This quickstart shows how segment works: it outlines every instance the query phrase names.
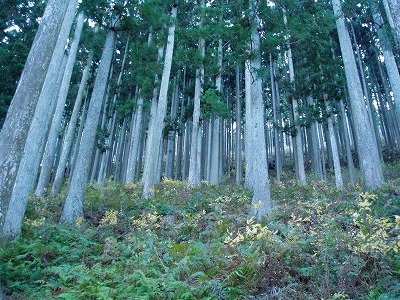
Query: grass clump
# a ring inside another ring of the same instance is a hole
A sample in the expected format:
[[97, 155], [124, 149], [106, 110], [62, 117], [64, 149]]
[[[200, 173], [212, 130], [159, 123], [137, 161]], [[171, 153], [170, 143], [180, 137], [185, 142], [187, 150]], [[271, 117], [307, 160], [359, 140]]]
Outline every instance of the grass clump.
[[271, 191], [274, 202], [274, 210], [260, 224], [251, 215], [251, 194], [245, 189], [234, 185], [212, 186], [203, 183], [199, 188], [191, 189], [183, 182], [165, 181], [156, 187], [153, 200], [141, 200], [141, 188], [137, 185], [123, 186], [111, 183], [103, 188], [92, 186], [88, 188], [85, 200], [85, 215], [76, 222], [75, 226], [67, 228], [56, 224], [62, 198], [31, 199], [23, 228], [23, 235], [17, 240], [0, 245], [0, 282], [10, 299], [393, 299], [400, 298], [399, 272], [400, 268], [399, 248], [400, 220], [400, 198], [391, 184], [381, 190], [363, 194], [359, 189], [339, 191], [326, 183], [313, 182], [304, 187], [293, 182], [271, 184]]

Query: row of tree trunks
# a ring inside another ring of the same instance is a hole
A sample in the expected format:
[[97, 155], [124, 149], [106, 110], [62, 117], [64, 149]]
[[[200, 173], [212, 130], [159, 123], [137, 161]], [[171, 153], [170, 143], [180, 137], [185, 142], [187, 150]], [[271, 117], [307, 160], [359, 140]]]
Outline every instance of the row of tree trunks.
[[67, 61], [63, 50], [66, 45], [77, 8], [77, 0], [69, 1], [68, 8], [61, 27], [51, 60], [35, 110], [26, 139], [23, 153], [20, 162], [9, 202], [9, 207], [6, 214], [3, 227], [3, 234], [6, 236], [14, 236], [19, 234], [21, 230], [22, 222], [29, 196], [34, 189], [46, 141], [48, 131], [55, 108], [63, 76]]
[[75, 0], [65, 1], [50, 0], [47, 5], [28, 56], [15, 93], [8, 111], [6, 118], [0, 133], [0, 228], [2, 228], [18, 169], [20, 163], [28, 133], [39, 97], [41, 92], [52, 57], [69, 3]]
[[[276, 169], [276, 179], [280, 181], [287, 157], [292, 156], [298, 181], [306, 184], [305, 169], [309, 163], [318, 180], [325, 180], [329, 175], [327, 167], [334, 171], [336, 185], [339, 190], [345, 185], [341, 168], [341, 160], [347, 163], [350, 183], [356, 182], [353, 161], [352, 146], [356, 151], [364, 184], [369, 188], [380, 187], [384, 181], [380, 164], [383, 159], [382, 138], [392, 151], [399, 147], [400, 137], [399, 123], [400, 77], [393, 51], [385, 42], [388, 38], [380, 27], [377, 31], [385, 60], [377, 62], [379, 72], [364, 61], [360, 51], [356, 48], [355, 56], [349, 33], [342, 14], [340, 0], [332, 1], [344, 64], [348, 91], [347, 107], [342, 101], [336, 103], [326, 95], [323, 100], [299, 96], [280, 89], [275, 69], [278, 65], [270, 55], [270, 75], [271, 107], [264, 106], [265, 91], [261, 76], [260, 31], [261, 22], [258, 16], [258, 1], [249, 1], [249, 11], [251, 15], [249, 53], [243, 70], [245, 87], [245, 125], [242, 133], [242, 106], [241, 95], [242, 75], [239, 65], [236, 70], [236, 92], [232, 86], [222, 88], [223, 41], [219, 38], [216, 59], [219, 71], [214, 75], [216, 90], [225, 101], [229, 112], [234, 112], [235, 118], [222, 118], [214, 114], [209, 122], [202, 121], [200, 102], [206, 82], [204, 61], [196, 70], [193, 100], [183, 95], [190, 80], [185, 68], [178, 68], [175, 74], [170, 113], [171, 123], [180, 119], [180, 133], [175, 127], [168, 132], [168, 138], [163, 140], [175, 36], [176, 4], [172, 8], [160, 87], [156, 77], [150, 117], [143, 108], [144, 104], [140, 86], [136, 86], [136, 108], [129, 117], [120, 118], [116, 109], [130, 42], [127, 40], [117, 83], [117, 91], [110, 97], [113, 58], [116, 40], [115, 23], [108, 31], [89, 104], [83, 110], [79, 133], [75, 136], [75, 130], [92, 59], [92, 52], [89, 55], [72, 115], [69, 121], [62, 147], [59, 132], [64, 124], [63, 113], [84, 17], [79, 16], [68, 59], [62, 58], [77, 6], [77, 0], [71, 0], [64, 13], [55, 10], [52, 0], [47, 5], [63, 18], [63, 24], [54, 25], [53, 31], [57, 33], [57, 38], [53, 37], [52, 60], [44, 61], [45, 72], [28, 59], [28, 67], [39, 73], [40, 95], [29, 104], [22, 123], [10, 136], [15, 136], [17, 141], [1, 140], [1, 164], [7, 177], [0, 189], [0, 222], [5, 219], [2, 234], [8, 236], [18, 235], [29, 195], [33, 191], [42, 160], [42, 167], [36, 191], [37, 196], [43, 196], [50, 181], [52, 168], [56, 169], [52, 192], [53, 196], [60, 191], [67, 166], [70, 180], [66, 201], [62, 211], [61, 222], [72, 223], [83, 214], [83, 196], [88, 179], [101, 185], [112, 176], [116, 182], [134, 183], [140, 180], [142, 159], [145, 159], [142, 179], [144, 199], [150, 197], [162, 175], [171, 179], [188, 179], [188, 186], [197, 187], [202, 179], [212, 184], [220, 184], [224, 172], [230, 180], [231, 170], [235, 161], [236, 184], [243, 183], [242, 158], [244, 152], [246, 160], [245, 186], [253, 190], [253, 213], [259, 219], [271, 209], [268, 168]], [[286, 41], [287, 48], [281, 59], [281, 68], [287, 71], [294, 92], [296, 84], [292, 51], [289, 34]], [[304, 114], [301, 108], [318, 109], [321, 114], [328, 116], [322, 121], [314, 119], [303, 127]], [[98, 124], [109, 133], [103, 149], [95, 148]], [[192, 119], [184, 122], [184, 109], [190, 106], [192, 100], [194, 105]], [[198, 39], [198, 48], [201, 58], [205, 58], [205, 38]], [[394, 17], [391, 13], [391, 1], [387, 2], [387, 15], [393, 17], [392, 28], [396, 29]], [[382, 17], [376, 8], [374, 18], [376, 23], [382, 22]], [[10, 121], [7, 116], [4, 134], [10, 134]], [[15, 152], [17, 142], [24, 145], [25, 151]], [[283, 131], [284, 123], [290, 122], [291, 133]], [[159, 47], [159, 60], [163, 59], [164, 47]], [[28, 93], [19, 86], [14, 99], [21, 93]], [[266, 109], [272, 110], [272, 121], [267, 118]], [[29, 84], [37, 81], [25, 74], [21, 81], [31, 78]], [[34, 44], [33, 51], [47, 50]], [[363, 69], [371, 69], [371, 76], [367, 77]], [[282, 120], [284, 114], [288, 108], [290, 114]], [[10, 109], [11, 116], [15, 111], [14, 103]], [[236, 103], [229, 101], [235, 93]], [[356, 37], [353, 33], [353, 43], [357, 45]], [[286, 109], [282, 100], [290, 103]], [[40, 27], [36, 38], [41, 39]], [[284, 14], [284, 26], [288, 25]], [[71, 151], [74, 141], [75, 149]]]

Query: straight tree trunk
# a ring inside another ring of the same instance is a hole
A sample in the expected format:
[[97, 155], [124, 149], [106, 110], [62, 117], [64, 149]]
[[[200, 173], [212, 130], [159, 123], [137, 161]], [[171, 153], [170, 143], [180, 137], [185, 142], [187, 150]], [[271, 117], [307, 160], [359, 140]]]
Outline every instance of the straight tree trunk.
[[106, 38], [99, 67], [95, 81], [93, 90], [89, 106], [87, 118], [85, 123], [85, 127], [77, 156], [76, 166], [72, 175], [67, 196], [62, 212], [60, 222], [65, 223], [73, 223], [79, 217], [83, 215], [83, 199], [85, 190], [89, 175], [91, 164], [91, 158], [94, 150], [97, 128], [99, 121], [103, 99], [106, 90], [109, 73], [112, 62], [114, 47], [117, 35], [113, 29], [109, 29]]
[[241, 135], [242, 135], [241, 119], [242, 109], [241, 97], [240, 78], [240, 67], [238, 64], [236, 67], [236, 156], [236, 184], [241, 186], [242, 182], [243, 173], [242, 166], [242, 139]]
[[135, 179], [137, 182], [140, 178], [140, 177], [142, 170], [143, 155], [145, 143], [146, 130], [148, 121], [149, 120], [148, 113], [147, 116], [143, 119], [145, 120], [142, 125], [142, 129], [141, 127], [139, 142], [140, 141], [139, 145], [138, 154], [138, 158], [136, 170]]
[[[222, 171], [220, 168], [220, 161], [221, 157], [220, 152], [220, 143], [219, 145], [220, 137], [220, 128], [221, 118], [217, 116], [214, 116], [212, 127], [212, 140], [211, 155], [210, 178], [210, 183], [216, 185], [220, 184], [220, 175]], [[219, 73], [216, 79], [216, 88], [218, 92], [222, 93], [222, 64], [223, 54], [222, 39], [219, 39], [218, 54], [218, 59]], [[227, 173], [230, 173], [229, 168]]]
[[331, 142], [332, 154], [333, 162], [335, 177], [335, 182], [336, 186], [339, 190], [343, 188], [343, 182], [339, 156], [338, 146], [333, 124], [331, 112], [331, 109], [329, 101], [325, 98], [325, 103], [327, 108], [328, 114], [327, 122], [328, 122], [329, 137]]
[[365, 102], [363, 98], [363, 92], [351, 43], [349, 33], [346, 28], [341, 6], [340, 0], [332, 0], [333, 9], [336, 17], [336, 23], [343, 60], [351, 106], [351, 110], [353, 115], [354, 121], [357, 125], [355, 131], [361, 170], [366, 187], [371, 188], [378, 188], [382, 186], [384, 180], [382, 170], [380, 163], [378, 150], [373, 130], [368, 119], [368, 115], [365, 108]]
[[350, 185], [354, 185], [355, 181], [354, 170], [354, 166], [350, 143], [349, 132], [346, 118], [346, 114], [343, 102], [341, 99], [339, 105], [340, 103], [341, 118], [342, 124], [344, 131], [344, 138], [345, 146], [347, 161], [349, 176], [349, 181]]
[[65, 1], [49, 0], [42, 18], [19, 81], [16, 91], [14, 95], [2, 128], [0, 134], [0, 231], [3, 225], [4, 219], [8, 206], [24, 147], [35, 110], [48, 70], [52, 56], [54, 52], [62, 25], [69, 3], [75, 3], [75, 0]]
[[[175, 180], [182, 180], [182, 161], [183, 157], [184, 135], [185, 125], [183, 121], [185, 104], [185, 97], [183, 93], [181, 100], [180, 110], [179, 123], [180, 129], [178, 134], [177, 151], [177, 159], [175, 167]], [[185, 91], [186, 87], [186, 67], [184, 67], [183, 80], [183, 86], [182, 90]]]
[[[390, 11], [391, 18], [393, 21], [393, 27], [397, 34], [397, 40], [400, 41], [400, 0], [387, 0], [388, 6], [388, 7]], [[386, 1], [386, 0], [384, 0], [384, 4]]]
[[[384, 58], [384, 62], [387, 72], [388, 77], [392, 91], [397, 114], [397, 117], [400, 121], [400, 76], [395, 57], [390, 45], [389, 44], [389, 38], [383, 27], [377, 25], [376, 28], [383, 53]], [[383, 20], [377, 8], [376, 8], [373, 15], [375, 25], [376, 24], [383, 24]]]
[[[167, 145], [166, 160], [165, 177], [169, 179], [173, 179], [174, 177], [175, 150], [175, 130], [170, 130], [168, 134]], [[176, 119], [178, 110], [179, 102], [179, 80], [180, 74], [175, 78], [175, 89], [171, 101], [172, 101], [171, 106], [171, 112], [170, 114], [171, 120], [173, 123]]]
[[270, 67], [271, 87], [272, 93], [273, 119], [274, 125], [273, 132], [274, 136], [273, 138], [275, 150], [275, 166], [277, 174], [276, 180], [279, 182], [280, 181], [282, 166], [280, 152], [279, 134], [278, 121], [278, 108], [279, 104], [276, 93], [275, 85], [275, 81], [274, 62], [272, 56], [272, 54], [270, 54]]
[[252, 199], [253, 209], [252, 213], [259, 219], [267, 213], [271, 209], [272, 205], [270, 196], [268, 172], [268, 166], [265, 137], [264, 122], [264, 109], [262, 85], [262, 81], [259, 76], [258, 72], [261, 67], [260, 46], [260, 37], [257, 29], [259, 25], [258, 14], [255, 0], [251, 0], [249, 4], [252, 16], [251, 31], [251, 43], [249, 47], [252, 51], [252, 60], [248, 59], [245, 66], [246, 116], [245, 141], [246, 171], [246, 176], [245, 185], [253, 191], [253, 197]]
[[[294, 121], [294, 125], [296, 129], [295, 141], [296, 145], [295, 154], [296, 169], [298, 170], [298, 179], [300, 183], [305, 184], [306, 182], [306, 177], [304, 163], [303, 144], [302, 139], [301, 128], [299, 124], [298, 101], [295, 97], [292, 97], [293, 115]], [[288, 42], [287, 45], [288, 51], [287, 49], [289, 70], [290, 81], [294, 86], [295, 80], [293, 61], [291, 46]], [[285, 26], [287, 23], [286, 15], [284, 15], [284, 20]]]
[[[200, 185], [201, 177], [201, 172], [200, 157], [197, 157], [202, 149], [198, 149], [199, 144], [198, 140], [201, 135], [201, 128], [199, 124], [200, 114], [200, 98], [203, 93], [204, 71], [204, 66], [202, 66], [196, 70], [195, 88], [194, 97], [194, 106], [192, 124], [192, 130], [190, 152], [190, 163], [189, 168], [188, 183], [189, 187], [197, 187]], [[201, 57], [204, 57], [205, 53], [205, 39], [200, 37], [198, 47]]]
[[146, 198], [152, 197], [152, 190], [154, 187], [157, 179], [154, 178], [154, 174], [157, 174], [157, 167], [158, 159], [151, 155], [154, 151], [160, 155], [162, 154], [158, 152], [162, 143], [162, 133], [164, 126], [164, 119], [166, 114], [168, 90], [174, 46], [175, 30], [175, 20], [177, 13], [177, 6], [173, 5], [171, 12], [171, 21], [168, 34], [164, 65], [157, 108], [157, 112], [153, 127], [149, 132], [146, 148], [146, 152], [143, 177], [142, 181], [143, 183], [143, 197]]
[[189, 172], [190, 150], [191, 132], [192, 132], [191, 127], [191, 122], [187, 121], [186, 124], [185, 129], [185, 133], [184, 152], [183, 173], [183, 178], [185, 181], [188, 177]]
[[143, 110], [143, 98], [139, 95], [137, 106], [137, 111], [134, 120], [133, 128], [131, 127], [131, 142], [128, 161], [126, 177], [125, 183], [133, 183], [135, 179], [135, 174], [136, 166], [138, 158], [139, 143], [141, 139], [140, 133], [142, 128]]
[[50, 180], [57, 144], [57, 140], [61, 126], [63, 114], [68, 93], [73, 69], [75, 64], [76, 56], [84, 22], [84, 16], [81, 12], [78, 17], [74, 37], [72, 41], [64, 74], [58, 96], [57, 103], [50, 129], [44, 154], [42, 160], [42, 166], [36, 190], [36, 196], [43, 197]]

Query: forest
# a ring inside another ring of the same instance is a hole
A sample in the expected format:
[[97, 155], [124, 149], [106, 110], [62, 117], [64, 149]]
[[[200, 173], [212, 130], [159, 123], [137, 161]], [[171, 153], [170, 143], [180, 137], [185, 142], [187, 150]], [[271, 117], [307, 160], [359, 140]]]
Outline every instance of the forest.
[[0, 300], [32, 299], [400, 299], [400, 0], [103, 0], [1, 0], [0, 17]]

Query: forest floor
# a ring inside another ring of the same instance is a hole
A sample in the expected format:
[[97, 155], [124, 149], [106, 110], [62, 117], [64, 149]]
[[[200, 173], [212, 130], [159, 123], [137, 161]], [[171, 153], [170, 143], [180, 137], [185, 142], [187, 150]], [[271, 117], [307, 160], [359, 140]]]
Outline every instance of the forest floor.
[[57, 224], [66, 190], [57, 198], [31, 198], [20, 238], [13, 242], [0, 242], [0, 282], [7, 299], [254, 299], [400, 299], [400, 161], [383, 166], [387, 183], [382, 189], [366, 192], [358, 185], [339, 192], [331, 183], [310, 181], [305, 187], [287, 179], [279, 183], [271, 178], [271, 192], [274, 204], [272, 212], [259, 223], [251, 215], [251, 194], [246, 189], [230, 184], [225, 184], [218, 187], [202, 183], [200, 188], [189, 189], [186, 182], [164, 181], [156, 187], [154, 200], [141, 200], [141, 190], [139, 185], [123, 186], [109, 182], [105, 187], [92, 186], [88, 188], [85, 200], [85, 217], [77, 220], [76, 226], [64, 227]]

